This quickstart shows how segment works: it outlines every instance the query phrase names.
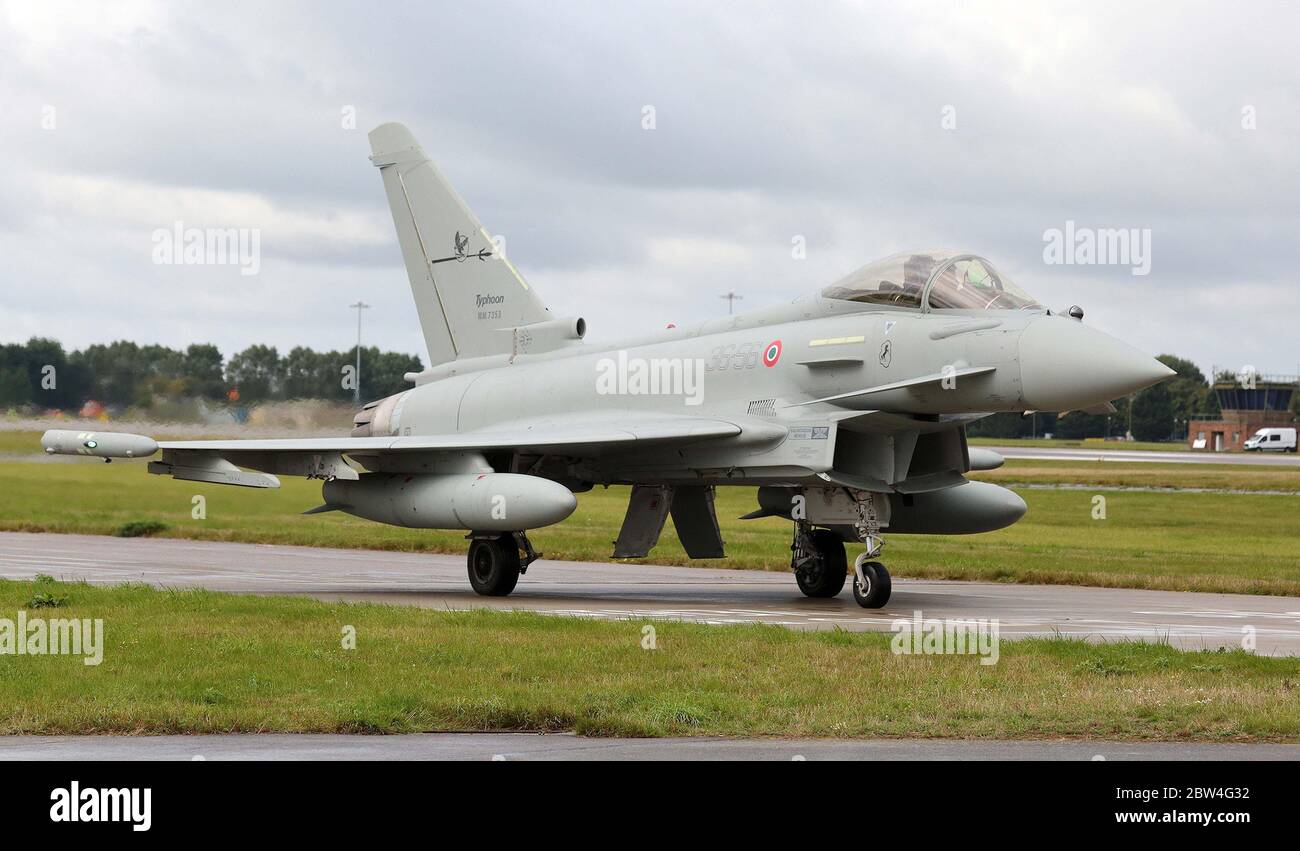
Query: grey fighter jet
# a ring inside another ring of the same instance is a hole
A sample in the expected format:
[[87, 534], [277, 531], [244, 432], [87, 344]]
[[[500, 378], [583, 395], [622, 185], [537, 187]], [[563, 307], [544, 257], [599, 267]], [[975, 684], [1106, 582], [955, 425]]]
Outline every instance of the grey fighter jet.
[[[1155, 359], [1082, 323], [1082, 310], [1048, 311], [980, 255], [929, 249], [886, 257], [787, 304], [660, 331], [616, 345], [586, 345], [583, 318], [553, 316], [402, 124], [384, 124], [368, 135], [392, 212], [429, 358], [429, 369], [407, 376], [413, 388], [363, 406], [349, 436], [336, 438], [157, 442], [142, 435], [54, 430], [42, 437], [46, 452], [113, 458], [160, 456], [148, 471], [184, 480], [267, 488], [285, 474], [323, 480], [323, 504], [310, 512], [337, 511], [383, 523], [415, 528], [468, 530], [468, 581], [480, 595], [507, 595], [537, 556], [526, 532], [564, 520], [576, 507], [575, 495], [599, 485], [631, 485], [629, 505], [611, 555], [618, 559], [647, 557], [669, 516], [690, 558], [718, 558], [725, 553], [713, 502], [717, 486], [755, 487], [757, 507], [747, 518], [778, 516], [793, 521], [792, 569], [801, 592], [811, 597], [834, 597], [852, 574], [854, 599], [864, 607], [882, 607], [890, 597], [890, 574], [880, 561], [882, 533], [963, 534], [1001, 529], [1021, 518], [1027, 506], [1014, 492], [964, 475], [1002, 464], [995, 452], [968, 447], [965, 426], [994, 412], [1095, 410], [1174, 374]], [[866, 544], [849, 569], [844, 543]]]

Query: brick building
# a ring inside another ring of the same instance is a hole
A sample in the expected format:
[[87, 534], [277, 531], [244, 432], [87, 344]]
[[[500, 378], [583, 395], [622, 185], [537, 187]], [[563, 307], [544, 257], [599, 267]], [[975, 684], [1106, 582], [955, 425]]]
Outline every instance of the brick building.
[[1261, 377], [1248, 387], [1239, 382], [1218, 382], [1213, 386], [1222, 412], [1216, 420], [1190, 420], [1188, 426], [1188, 438], [1190, 449], [1206, 451], [1241, 451], [1243, 442], [1261, 428], [1295, 426], [1297, 417], [1289, 409], [1297, 383], [1295, 378]]

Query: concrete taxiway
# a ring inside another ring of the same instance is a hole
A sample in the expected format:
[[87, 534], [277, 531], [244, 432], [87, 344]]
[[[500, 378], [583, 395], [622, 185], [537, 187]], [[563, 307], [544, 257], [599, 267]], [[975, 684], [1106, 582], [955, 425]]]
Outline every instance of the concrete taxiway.
[[1214, 464], [1283, 467], [1300, 467], [1300, 455], [1280, 453], [1231, 453], [1130, 450], [1112, 449], [1063, 448], [1007, 445], [986, 447], [1009, 459], [1084, 461]]
[[1098, 640], [1165, 640], [1184, 649], [1238, 648], [1248, 636], [1262, 655], [1300, 655], [1300, 598], [944, 581], [896, 580], [890, 605], [883, 610], [864, 610], [855, 604], [847, 589], [837, 599], [817, 600], [802, 597], [789, 573], [543, 560], [534, 564], [509, 598], [481, 598], [469, 589], [463, 556], [155, 539], [122, 539], [96, 536], [0, 533], [0, 578], [30, 578], [38, 573], [95, 583], [143, 582], [166, 587], [199, 587], [232, 592], [304, 595], [326, 600], [367, 601], [445, 609], [481, 607], [611, 619], [665, 619], [717, 624], [765, 623], [800, 629], [889, 630], [892, 621], [919, 613], [926, 618], [998, 618], [1002, 638], [1060, 635]]
[[665, 739], [582, 738], [572, 734], [444, 733], [379, 736], [323, 734], [256, 734], [160, 736], [0, 737], [0, 760], [277, 760], [359, 760], [398, 761], [411, 760], [590, 761], [613, 760], [1015, 760], [1118, 761], [1141, 760], [1207, 760], [1294, 761], [1300, 758], [1300, 745], [1280, 744], [1186, 743], [1083, 741], [882, 740], [669, 738]]

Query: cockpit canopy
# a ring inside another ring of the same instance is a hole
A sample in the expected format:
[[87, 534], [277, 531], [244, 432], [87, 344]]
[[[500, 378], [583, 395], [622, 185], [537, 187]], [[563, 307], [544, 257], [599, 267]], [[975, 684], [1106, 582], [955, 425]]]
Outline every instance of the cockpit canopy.
[[912, 308], [977, 310], [1041, 310], [1042, 306], [993, 267], [989, 261], [974, 255], [941, 250], [895, 254], [861, 268], [823, 290], [821, 294], [824, 298], [907, 308]]

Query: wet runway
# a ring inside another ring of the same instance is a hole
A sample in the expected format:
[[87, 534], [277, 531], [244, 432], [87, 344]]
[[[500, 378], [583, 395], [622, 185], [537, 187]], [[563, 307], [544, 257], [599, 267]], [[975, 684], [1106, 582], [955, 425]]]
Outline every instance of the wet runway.
[[1236, 648], [1250, 634], [1259, 653], [1300, 656], [1300, 598], [1285, 597], [896, 579], [890, 605], [881, 611], [858, 608], [847, 588], [837, 599], [815, 600], [802, 597], [789, 573], [543, 560], [534, 564], [509, 598], [481, 598], [470, 592], [463, 556], [171, 540], [0, 532], [0, 578], [30, 578], [39, 573], [95, 583], [145, 582], [153, 585], [263, 594], [299, 594], [326, 600], [357, 600], [451, 609], [486, 607], [612, 619], [671, 619], [712, 624], [765, 623], [800, 629], [888, 630], [896, 618], [911, 618], [918, 610], [924, 618], [998, 618], [1002, 638], [1061, 635], [1099, 640], [1128, 638], [1166, 640], [1184, 649]]
[[666, 738], [661, 739], [585, 738], [570, 734], [475, 733], [434, 733], [380, 736], [325, 734], [247, 734], [160, 736], [0, 737], [0, 760], [330, 760], [407, 761], [411, 760], [580, 761], [625, 760], [850, 760], [888, 761], [907, 760], [1069, 760], [1085, 761], [1174, 760], [1300, 760], [1300, 744], [1185, 743], [1039, 740], [1011, 741], [908, 739], [877, 740]]

